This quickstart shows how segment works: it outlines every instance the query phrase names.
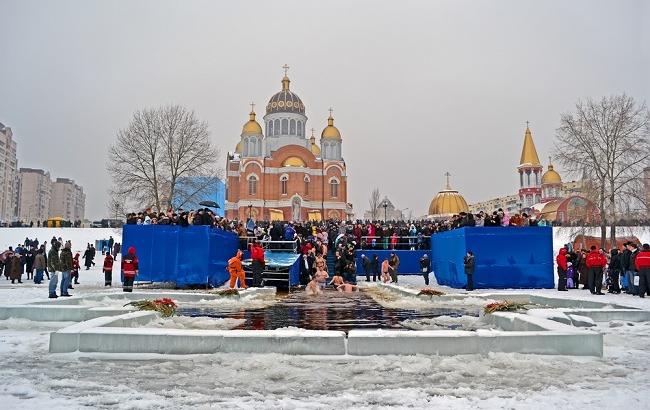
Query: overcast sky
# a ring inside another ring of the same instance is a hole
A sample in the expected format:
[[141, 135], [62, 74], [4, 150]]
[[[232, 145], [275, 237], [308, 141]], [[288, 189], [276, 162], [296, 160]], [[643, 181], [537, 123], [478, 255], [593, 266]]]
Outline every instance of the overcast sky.
[[526, 121], [530, 121], [539, 156], [546, 163], [561, 113], [571, 109], [577, 99], [625, 92], [640, 100], [650, 100], [650, 0], [580, 1], [278, 1], [54, 1], [0, 0], [0, 121], [13, 129], [18, 145], [19, 166], [48, 169], [54, 177], [70, 177], [83, 186], [87, 196], [86, 217], [94, 220], [104, 215], [110, 181], [105, 170], [107, 148], [137, 109], [175, 103], [193, 109], [210, 125], [213, 141], [224, 152], [235, 149], [252, 100], [261, 108], [281, 86], [282, 64], [289, 64], [292, 89], [303, 99], [309, 121], [306, 128], [324, 129], [330, 105], [343, 138], [343, 153], [348, 169], [349, 198], [359, 216], [364, 213], [373, 186], [387, 194], [398, 208], [410, 208], [417, 216], [425, 213], [432, 197], [444, 185], [444, 172], [452, 173], [452, 184], [471, 202], [516, 192], [518, 180], [516, 173]]

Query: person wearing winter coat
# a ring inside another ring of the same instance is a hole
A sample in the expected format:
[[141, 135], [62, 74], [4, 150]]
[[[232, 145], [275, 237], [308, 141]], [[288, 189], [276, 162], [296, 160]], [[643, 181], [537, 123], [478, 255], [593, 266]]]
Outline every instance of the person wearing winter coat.
[[50, 274], [49, 289], [49, 298], [57, 298], [56, 290], [58, 283], [58, 277], [57, 272], [61, 270], [60, 264], [59, 253], [59, 249], [60, 245], [58, 241], [54, 240], [53, 239], [51, 248], [48, 254], [47, 262], [48, 270]]
[[35, 256], [35, 252], [34, 247], [30, 246], [24, 256], [25, 264], [25, 270], [27, 274], [27, 280], [31, 279], [34, 280], [33, 267]]
[[370, 276], [372, 269], [372, 263], [370, 259], [365, 254], [361, 254], [361, 264], [364, 270], [365, 275], [366, 277], [366, 281], [369, 282], [370, 280]]
[[424, 254], [420, 259], [420, 270], [425, 282], [425, 286], [429, 286], [429, 274], [431, 270], [431, 263], [429, 258], [427, 254]]
[[618, 249], [613, 248], [610, 253], [611, 257], [608, 272], [609, 280], [610, 284], [608, 289], [608, 293], [612, 293], [621, 294], [621, 289], [619, 283], [619, 278], [622, 272], [621, 256]]
[[245, 273], [242, 267], [242, 258], [243, 254], [241, 250], [238, 250], [235, 256], [229, 259], [227, 268], [230, 276], [229, 288], [234, 289], [239, 280], [239, 288], [247, 289], [245, 278]]
[[251, 250], [251, 257], [252, 261], [251, 265], [253, 276], [253, 287], [262, 287], [263, 280], [262, 276], [265, 265], [265, 259], [264, 250], [259, 242], [255, 240], [252, 245]]
[[628, 284], [628, 294], [638, 295], [638, 286], [634, 284], [634, 279], [637, 274], [636, 265], [635, 260], [639, 253], [638, 244], [629, 241], [627, 247], [630, 252], [628, 260], [626, 275], [627, 280]]
[[105, 286], [112, 286], [112, 272], [114, 260], [112, 255], [109, 253], [107, 253], [104, 259], [103, 268], [103, 270], [105, 278]]
[[116, 243], [113, 245], [112, 254], [112, 258], [115, 262], [116, 259], [117, 261], [118, 255], [120, 255], [121, 249], [121, 245], [120, 243]]
[[40, 248], [36, 253], [34, 261], [33, 268], [35, 271], [34, 279], [34, 283], [38, 284], [42, 283], [43, 279], [43, 275], [46, 268], [46, 261], [43, 248]]
[[86, 270], [89, 270], [92, 265], [93, 261], [92, 260], [92, 252], [90, 244], [88, 244], [83, 256], [81, 257], [85, 260], [85, 264]]
[[127, 255], [123, 256], [121, 266], [122, 275], [124, 279], [123, 284], [123, 292], [132, 292], [133, 288], [133, 284], [139, 268], [139, 264], [137, 256], [135, 247], [129, 246]]
[[399, 258], [395, 253], [391, 253], [389, 260], [390, 273], [391, 275], [392, 283], [398, 283], [398, 271], [400, 263], [400, 259]]
[[640, 298], [645, 298], [646, 294], [650, 295], [650, 244], [643, 244], [642, 251], [638, 252], [635, 259], [635, 268], [637, 269], [639, 278], [639, 294]]
[[467, 277], [467, 281], [466, 288], [467, 291], [473, 291], [474, 289], [473, 277], [475, 270], [475, 259], [474, 255], [472, 251], [468, 250], [464, 259], [464, 271]]
[[588, 283], [591, 294], [604, 295], [601, 290], [602, 288], [603, 270], [607, 263], [607, 260], [603, 253], [594, 246], [591, 246], [590, 251], [586, 258], [586, 265], [589, 270]]
[[[71, 280], [74, 280], [74, 284], [79, 284], [78, 280], [79, 276], [79, 271], [80, 267], [79, 258], [80, 254], [76, 253], [73, 259], [73, 266], [71, 272]], [[70, 289], [72, 289], [72, 286], [70, 286]]]
[[65, 243], [64, 247], [61, 251], [59, 258], [60, 258], [60, 268], [62, 272], [62, 277], [60, 289], [61, 296], [71, 296], [68, 292], [68, 290], [71, 286], [71, 272], [73, 268], [74, 264], [71, 249], [71, 244], [69, 241]]
[[380, 266], [379, 259], [377, 254], [374, 254], [371, 260], [371, 267], [373, 275], [373, 282], [376, 282], [377, 278], [380, 274], [379, 270]]
[[22, 284], [22, 276], [24, 268], [24, 257], [18, 253], [14, 253], [11, 259], [11, 269], [9, 277], [13, 285], [16, 281], [20, 284]]
[[566, 285], [567, 283], [567, 273], [568, 269], [567, 252], [567, 248], [561, 248], [556, 258], [557, 265], [558, 281], [558, 291], [567, 291]]

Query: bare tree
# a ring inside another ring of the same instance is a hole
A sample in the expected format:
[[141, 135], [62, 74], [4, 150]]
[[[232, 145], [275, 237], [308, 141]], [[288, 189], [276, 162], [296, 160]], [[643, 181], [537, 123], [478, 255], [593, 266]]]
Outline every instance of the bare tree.
[[605, 245], [607, 233], [606, 226], [611, 226], [610, 235], [611, 245], [615, 246], [617, 216], [625, 203], [635, 199], [630, 193], [637, 184], [650, 157], [650, 113], [644, 103], [638, 105], [633, 98], [623, 94], [619, 96], [605, 97], [599, 101], [589, 100], [577, 102], [575, 112], [562, 114], [560, 127], [556, 131], [555, 153], [557, 158], [568, 171], [575, 173], [583, 172], [589, 176], [589, 189], [599, 208], [600, 213], [601, 245]]
[[126, 199], [124, 196], [110, 190], [109, 195], [109, 199], [107, 203], [108, 213], [110, 218], [117, 219], [124, 219], [127, 213], [126, 203]]
[[[112, 194], [124, 198], [128, 202], [136, 203], [142, 206], [151, 206], [160, 211], [167, 207], [171, 207], [178, 194], [179, 179], [191, 180], [195, 178], [217, 178], [222, 174], [215, 166], [219, 153], [210, 140], [207, 123], [199, 120], [193, 111], [189, 111], [180, 106], [173, 105], [160, 108], [137, 111], [126, 129], [120, 130], [117, 135], [117, 141], [109, 149], [109, 160], [107, 168], [113, 181]], [[181, 202], [187, 202], [186, 198], [180, 198]]]
[[374, 188], [371, 192], [369, 200], [369, 210], [373, 221], [378, 219], [378, 215], [381, 204], [381, 196], [380, 192], [378, 188]]

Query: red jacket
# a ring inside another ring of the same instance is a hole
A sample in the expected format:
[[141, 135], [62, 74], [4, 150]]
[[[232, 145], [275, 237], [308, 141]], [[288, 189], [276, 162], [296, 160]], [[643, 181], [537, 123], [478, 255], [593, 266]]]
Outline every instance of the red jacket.
[[635, 266], [638, 271], [642, 269], [650, 269], [650, 251], [642, 251], [637, 254], [635, 261]]
[[603, 268], [607, 265], [607, 261], [606, 257], [597, 250], [593, 250], [588, 253], [585, 263], [588, 268], [600, 267]]
[[556, 260], [558, 267], [562, 269], [563, 271], [567, 271], [568, 270], [567, 257], [566, 258], [567, 251], [565, 248], [561, 248], [563, 249], [560, 249], [559, 253], [556, 258]]
[[123, 257], [121, 265], [121, 268], [125, 277], [135, 277], [138, 269], [138, 259], [135, 253], [135, 248], [131, 246], [128, 250], [128, 254]]
[[106, 271], [112, 271], [114, 261], [112, 256], [110, 254], [106, 254], [103, 265], [103, 270]]
[[261, 246], [255, 245], [251, 248], [251, 259], [254, 260], [264, 263], [264, 250]]

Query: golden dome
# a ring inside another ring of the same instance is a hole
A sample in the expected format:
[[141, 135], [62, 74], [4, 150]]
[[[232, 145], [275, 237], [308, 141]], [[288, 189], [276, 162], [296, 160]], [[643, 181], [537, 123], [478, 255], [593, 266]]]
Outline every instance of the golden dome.
[[321, 150], [320, 147], [316, 144], [314, 135], [312, 131], [312, 135], [310, 138], [310, 149], [312, 153], [316, 156], [318, 156], [321, 154]]
[[540, 166], [541, 164], [539, 160], [535, 146], [533, 141], [532, 134], [528, 126], [526, 127], [525, 134], [524, 143], [520, 159], [520, 166], [525, 165]]
[[252, 110], [249, 115], [249, 121], [243, 125], [242, 135], [262, 135], [262, 129], [259, 123], [255, 119], [256, 114]]
[[321, 138], [336, 139], [341, 139], [341, 135], [339, 131], [333, 124], [334, 124], [334, 120], [330, 112], [330, 116], [328, 118], [328, 126], [322, 131]]
[[428, 214], [435, 216], [449, 216], [458, 214], [461, 212], [468, 212], [469, 208], [463, 196], [456, 190], [452, 189], [448, 180], [446, 187], [437, 194], [431, 201]]
[[285, 167], [305, 167], [306, 165], [304, 161], [301, 158], [293, 156], [288, 158], [283, 162], [282, 166]]
[[542, 185], [555, 184], [561, 184], [562, 182], [561, 177], [558, 172], [555, 171], [553, 165], [549, 163], [548, 169], [543, 175], [541, 180], [542, 184]]

